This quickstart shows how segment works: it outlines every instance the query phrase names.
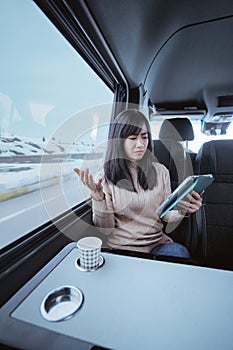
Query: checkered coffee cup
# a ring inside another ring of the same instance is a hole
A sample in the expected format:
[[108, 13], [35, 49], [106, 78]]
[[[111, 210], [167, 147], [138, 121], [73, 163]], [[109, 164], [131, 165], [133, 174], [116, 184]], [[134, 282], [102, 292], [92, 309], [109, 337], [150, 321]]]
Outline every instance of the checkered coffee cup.
[[100, 260], [100, 253], [102, 244], [102, 240], [96, 237], [87, 237], [80, 239], [77, 243], [77, 245], [79, 253], [80, 266], [84, 269], [88, 271], [96, 270], [99, 266]]

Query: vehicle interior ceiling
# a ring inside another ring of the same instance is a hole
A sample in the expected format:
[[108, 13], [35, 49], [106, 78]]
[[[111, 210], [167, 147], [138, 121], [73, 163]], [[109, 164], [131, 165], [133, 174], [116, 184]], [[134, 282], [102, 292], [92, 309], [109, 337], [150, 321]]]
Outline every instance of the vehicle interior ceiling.
[[[63, 0], [33, 0], [35, 2], [71, 44], [115, 94], [115, 101], [130, 104], [144, 105], [149, 108], [154, 119], [162, 115], [169, 116], [178, 116], [203, 119], [207, 122], [226, 121], [226, 115], [230, 121], [233, 111], [233, 85], [232, 74], [233, 50], [232, 39], [233, 17], [233, 4], [232, 0], [215, 1], [211, 0], [197, 0], [191, 3], [185, 0], [170, 1], [140, 0], [114, 1], [103, 0], [95, 1], [87, 0], [83, 1]], [[43, 264], [69, 241], [65, 239], [60, 243], [55, 243], [54, 227], [50, 229], [49, 234], [37, 239], [37, 245], [45, 244], [45, 239], [50, 238], [50, 244], [48, 248], [43, 250], [43, 258], [40, 251], [36, 246], [34, 255], [35, 263], [30, 263], [32, 267], [31, 275], [39, 269], [38, 260]], [[87, 208], [84, 204], [78, 214], [86, 216]], [[31, 255], [31, 243], [27, 242], [24, 248], [24, 253], [28, 250]], [[23, 280], [17, 282], [16, 289], [31, 276], [27, 275]], [[120, 111], [120, 106], [113, 113]]]

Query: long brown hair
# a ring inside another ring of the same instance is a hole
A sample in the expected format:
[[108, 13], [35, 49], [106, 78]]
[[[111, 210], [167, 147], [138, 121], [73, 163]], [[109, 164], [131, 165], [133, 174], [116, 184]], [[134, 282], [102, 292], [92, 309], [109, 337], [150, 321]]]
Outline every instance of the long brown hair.
[[136, 135], [140, 133], [144, 124], [146, 125], [148, 136], [148, 144], [146, 153], [141, 160], [137, 162], [138, 166], [137, 168], [138, 182], [144, 190], [151, 189], [156, 185], [157, 181], [156, 171], [152, 164], [153, 160], [153, 145], [149, 122], [141, 111], [134, 109], [128, 109], [119, 114], [111, 125], [109, 136], [109, 141], [106, 153], [104, 169], [106, 180], [110, 181], [115, 185], [125, 188], [128, 190], [135, 191], [129, 169], [129, 162], [126, 157], [124, 149], [124, 140], [131, 135]]

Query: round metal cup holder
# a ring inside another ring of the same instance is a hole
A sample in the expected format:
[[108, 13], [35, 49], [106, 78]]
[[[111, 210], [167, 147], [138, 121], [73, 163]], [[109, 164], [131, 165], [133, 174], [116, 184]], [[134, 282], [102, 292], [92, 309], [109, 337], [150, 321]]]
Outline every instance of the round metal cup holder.
[[100, 259], [98, 267], [94, 269], [87, 269], [83, 268], [80, 264], [80, 258], [77, 258], [75, 261], [75, 267], [79, 270], [83, 272], [90, 272], [95, 271], [101, 267], [102, 267], [105, 261], [104, 257], [101, 255], [100, 254]]
[[40, 310], [42, 315], [46, 320], [55, 322], [60, 321], [66, 320], [72, 317], [79, 310], [82, 305], [84, 297], [82, 292], [78, 288], [71, 286], [63, 286], [53, 290], [49, 293], [46, 296], [43, 300], [41, 304]]

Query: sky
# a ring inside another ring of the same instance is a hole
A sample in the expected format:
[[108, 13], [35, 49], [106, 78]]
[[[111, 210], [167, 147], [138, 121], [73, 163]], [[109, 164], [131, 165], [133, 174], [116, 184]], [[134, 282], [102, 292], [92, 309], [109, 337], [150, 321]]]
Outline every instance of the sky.
[[67, 118], [82, 110], [95, 106], [112, 102], [113, 94], [89, 67], [46, 17], [32, 0], [0, 0], [0, 40], [1, 44], [0, 67], [0, 130], [2, 136], [11, 134], [35, 138], [49, 137], [60, 124]]

